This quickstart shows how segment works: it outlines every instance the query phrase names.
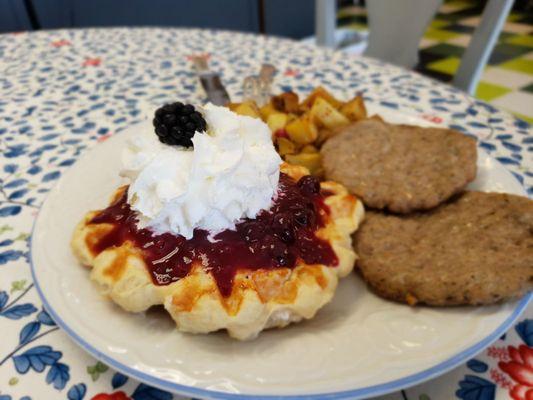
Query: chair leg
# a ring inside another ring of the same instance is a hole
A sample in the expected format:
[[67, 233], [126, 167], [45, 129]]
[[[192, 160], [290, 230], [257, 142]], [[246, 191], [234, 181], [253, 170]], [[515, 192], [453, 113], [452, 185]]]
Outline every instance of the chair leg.
[[41, 29], [41, 25], [38, 19], [36, 11], [33, 2], [30, 0], [24, 0], [23, 2], [24, 6], [26, 9], [27, 13], [31, 26], [33, 30], [37, 30]]
[[367, 7], [369, 31], [368, 46], [365, 52], [366, 55], [409, 68], [414, 67], [418, 60], [418, 46], [424, 32], [440, 6], [443, 0], [366, 0]]
[[315, 25], [316, 41], [317, 45], [333, 48], [335, 45], [336, 14], [336, 0], [315, 0]]
[[461, 62], [453, 80], [453, 85], [472, 95], [475, 93], [480, 77], [494, 47], [507, 17], [513, 5], [513, 0], [489, 0], [486, 5], [482, 15], [482, 18], [472, 37], [468, 47], [462, 57]]

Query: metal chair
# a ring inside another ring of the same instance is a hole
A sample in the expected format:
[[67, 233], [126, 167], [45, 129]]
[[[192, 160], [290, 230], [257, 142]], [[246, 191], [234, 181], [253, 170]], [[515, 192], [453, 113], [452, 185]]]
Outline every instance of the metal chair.
[[[414, 67], [418, 60], [418, 45], [424, 33], [443, 0], [366, 0], [369, 30], [368, 46], [364, 54], [408, 68]], [[482, 72], [486, 64], [513, 4], [513, 0], [488, 0], [479, 25], [476, 29], [469, 45], [462, 57], [460, 65], [453, 79], [453, 85], [471, 94], [474, 94]], [[336, 23], [336, 0], [315, 0], [316, 36], [318, 45], [334, 47], [334, 34]]]

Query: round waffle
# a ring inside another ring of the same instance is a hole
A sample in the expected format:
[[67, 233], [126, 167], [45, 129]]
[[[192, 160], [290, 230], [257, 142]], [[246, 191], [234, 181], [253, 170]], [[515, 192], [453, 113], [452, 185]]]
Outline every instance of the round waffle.
[[[323, 225], [316, 232], [316, 236], [329, 243], [338, 260], [338, 266], [315, 264], [310, 265], [298, 259], [294, 268], [256, 269], [241, 268], [234, 278], [230, 296], [222, 295], [212, 274], [201, 264], [196, 262], [186, 276], [174, 282], [164, 285], [156, 285], [152, 279], [140, 248], [127, 240], [119, 246], [110, 247], [98, 253], [93, 252], [94, 245], [114, 227], [110, 223], [90, 223], [98, 211], [89, 212], [76, 228], [71, 243], [74, 253], [83, 264], [91, 268], [91, 278], [110, 299], [127, 311], [142, 312], [155, 305], [163, 305], [176, 323], [178, 329], [185, 332], [204, 333], [226, 329], [231, 337], [242, 340], [255, 338], [263, 328], [283, 327], [293, 322], [312, 318], [318, 310], [332, 299], [339, 279], [352, 271], [356, 257], [352, 248], [351, 235], [357, 228], [364, 215], [362, 203], [341, 185], [333, 182], [321, 182], [321, 189], [330, 194], [323, 199], [330, 211]], [[305, 168], [284, 164], [280, 170], [296, 180], [309, 173]], [[112, 200], [121, 196], [126, 188], [118, 188]]]

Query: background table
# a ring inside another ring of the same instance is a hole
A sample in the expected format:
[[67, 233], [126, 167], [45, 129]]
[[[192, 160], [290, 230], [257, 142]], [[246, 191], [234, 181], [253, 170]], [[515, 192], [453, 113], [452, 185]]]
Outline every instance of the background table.
[[[77, 348], [44, 311], [32, 283], [28, 257], [28, 245], [33, 221], [47, 192], [61, 175], [84, 151], [138, 120], [144, 111], [178, 98], [199, 102], [205, 101], [187, 58], [192, 54], [208, 53], [213, 68], [220, 71], [232, 97], [240, 100], [242, 77], [257, 73], [262, 62], [274, 64], [278, 69], [274, 90], [291, 89], [304, 94], [320, 83], [344, 98], [362, 92], [368, 105], [374, 103], [449, 126], [479, 138], [479, 145], [509, 168], [533, 196], [533, 134], [528, 124], [452, 88], [404, 70], [375, 61], [305, 46], [293, 41], [227, 32], [169, 29], [94, 29], [0, 35], [0, 399], [89, 399], [98, 394], [97, 399], [171, 399], [172, 395], [146, 386], [115, 372]], [[506, 399], [514, 389], [516, 399], [524, 399], [527, 388], [533, 391], [532, 368], [525, 365], [522, 358], [533, 345], [533, 310], [531, 306], [516, 326], [480, 355], [463, 366], [433, 381], [386, 397], [392, 399], [435, 400], [457, 398], [468, 400]], [[517, 360], [512, 370], [503, 371], [500, 363]]]

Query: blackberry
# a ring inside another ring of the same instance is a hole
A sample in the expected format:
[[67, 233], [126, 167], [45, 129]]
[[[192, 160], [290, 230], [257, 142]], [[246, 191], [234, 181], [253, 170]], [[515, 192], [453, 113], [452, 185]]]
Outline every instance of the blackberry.
[[156, 134], [161, 142], [170, 145], [178, 145], [186, 147], [193, 147], [192, 138], [196, 132], [205, 132], [207, 129], [207, 123], [201, 114], [195, 110], [194, 106], [190, 104], [184, 104], [180, 102], [167, 104], [156, 110], [153, 122]]
[[294, 231], [292, 225], [292, 219], [290, 213], [277, 213], [273, 218], [272, 223], [272, 227], [275, 236], [279, 238], [283, 243], [289, 244], [294, 242]]
[[274, 267], [289, 267], [294, 263], [294, 259], [290, 253], [288, 247], [283, 243], [281, 241], [270, 235], [268, 235], [263, 238], [262, 242], [262, 251], [268, 255], [271, 259]]
[[300, 208], [293, 210], [293, 217], [295, 222], [299, 225], [303, 227], [311, 227], [315, 225], [316, 219], [315, 212], [309, 208], [305, 207], [306, 208]]
[[315, 177], [310, 175], [306, 175], [299, 180], [297, 184], [302, 192], [307, 195], [315, 195], [319, 193], [320, 191], [320, 184], [319, 180]]
[[251, 221], [244, 223], [237, 228], [246, 241], [246, 242], [251, 243], [256, 242], [263, 238], [265, 234], [265, 227], [259, 223]]

